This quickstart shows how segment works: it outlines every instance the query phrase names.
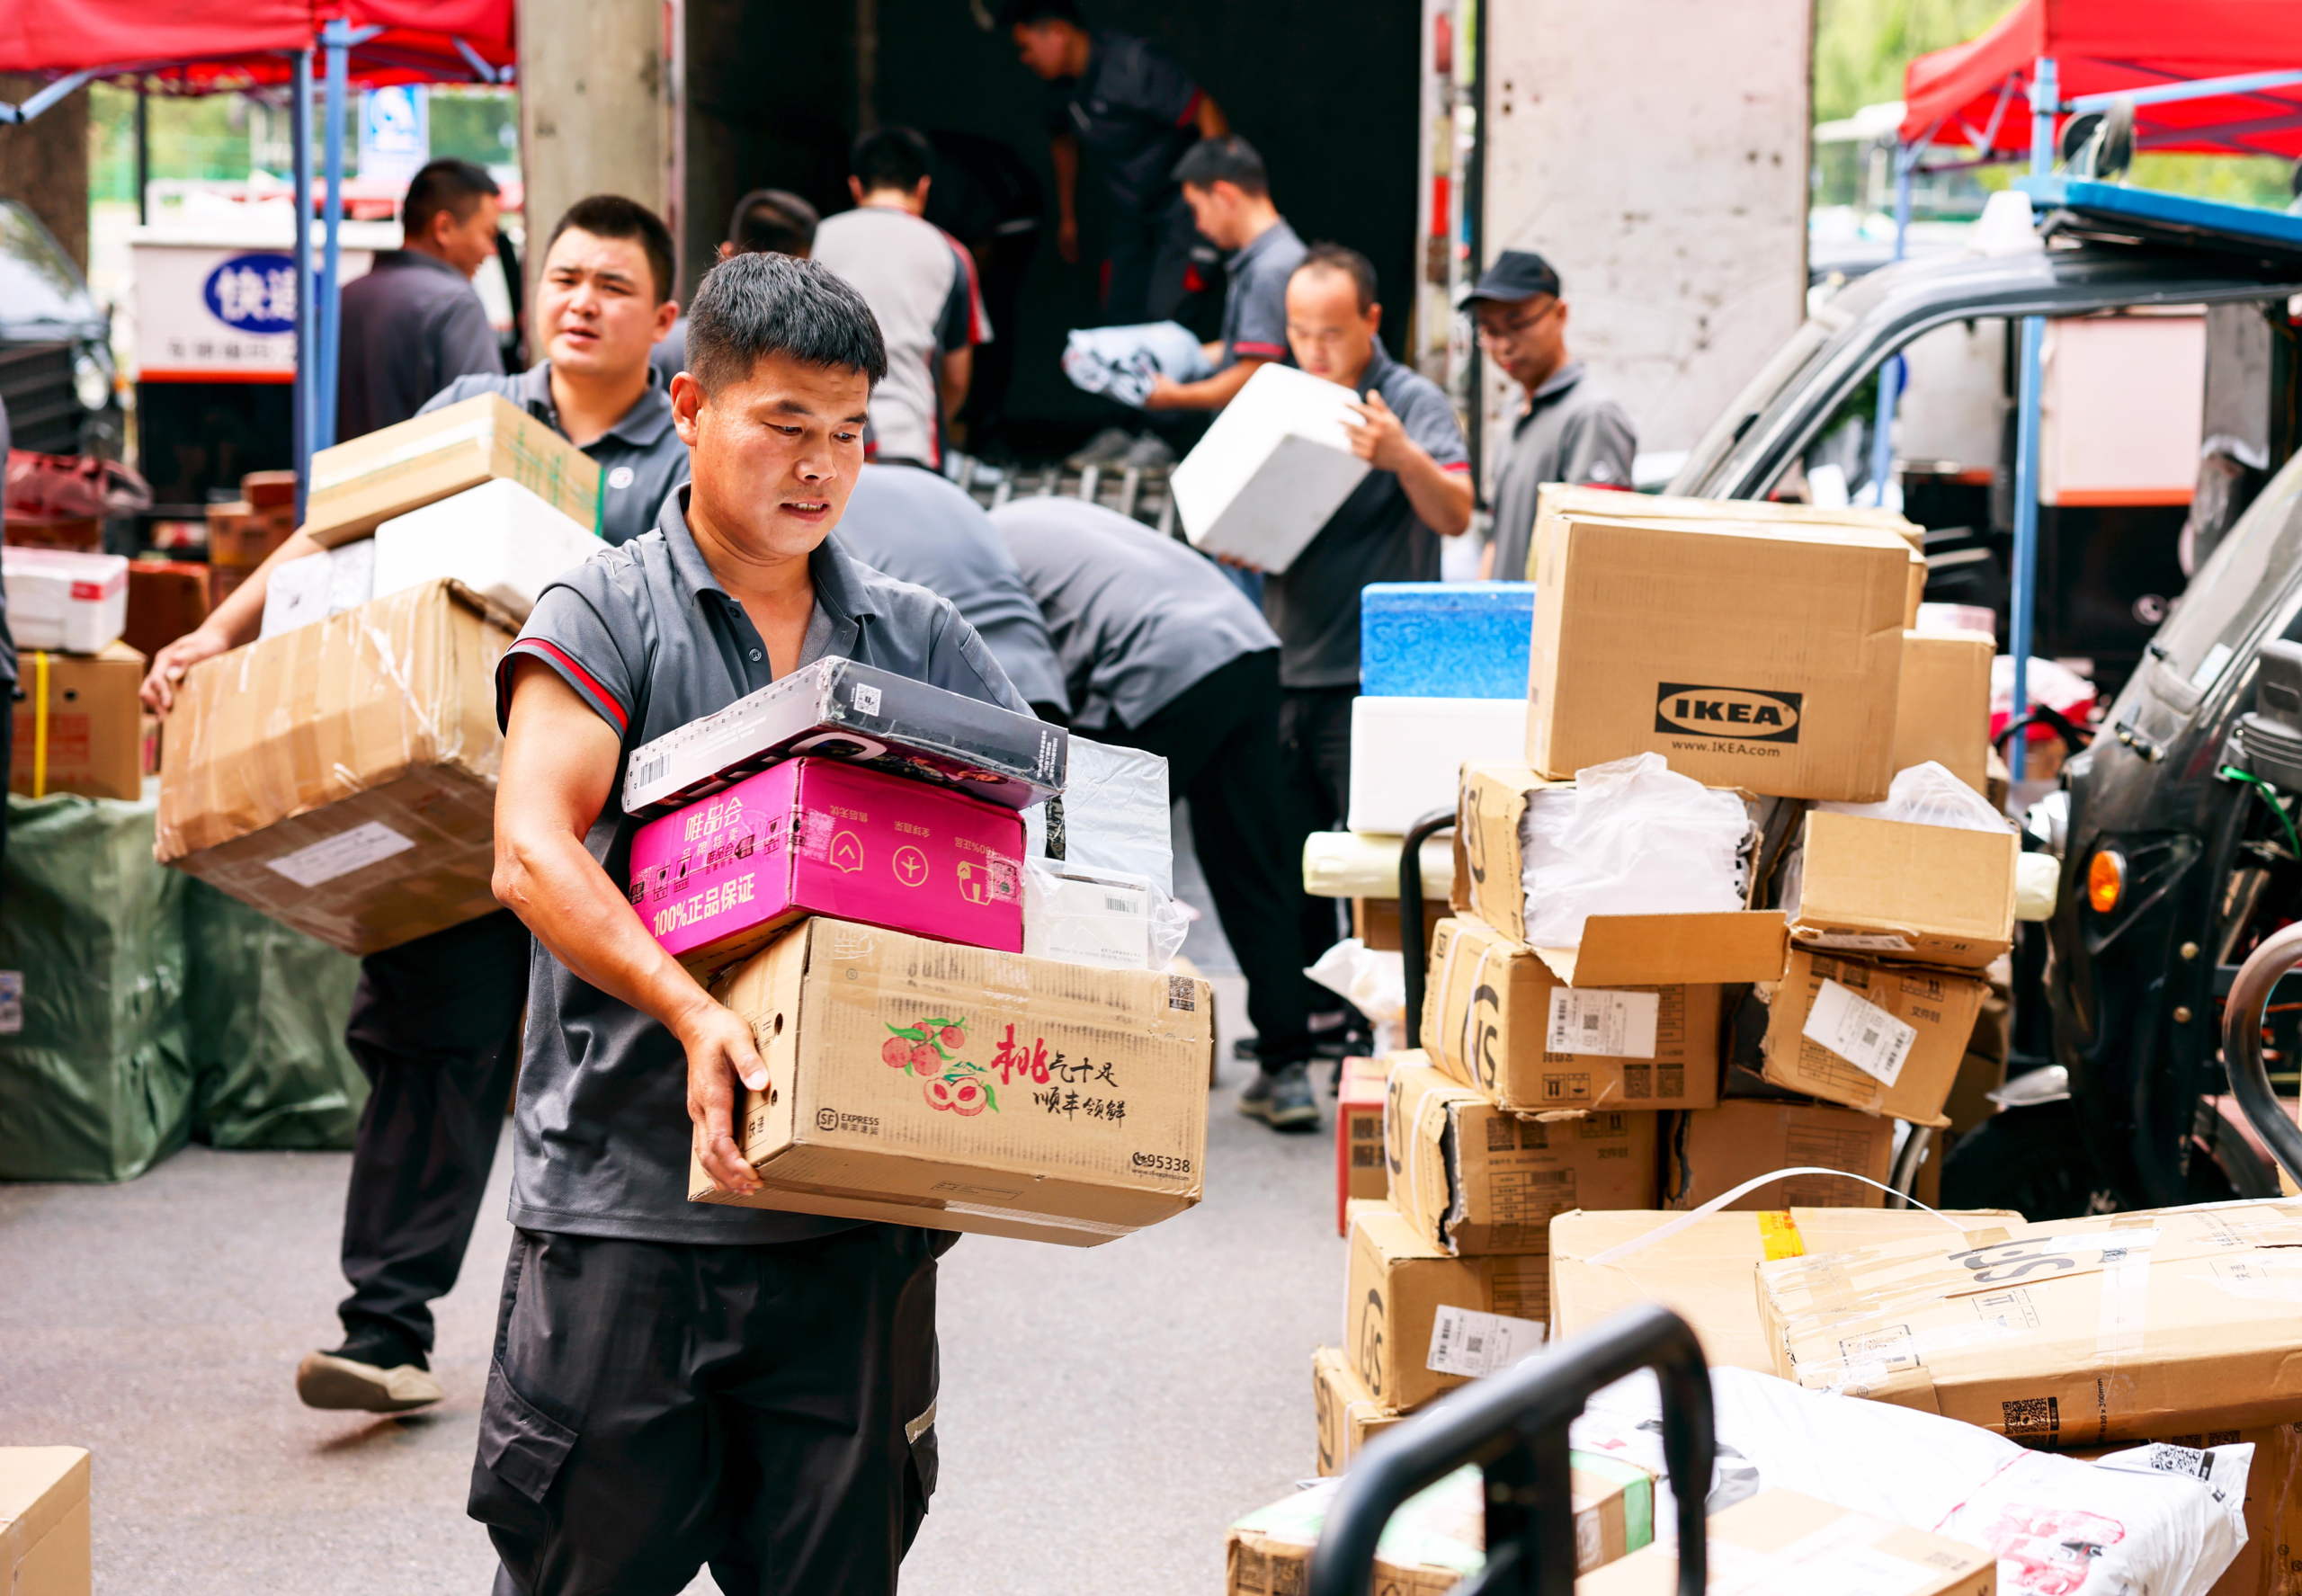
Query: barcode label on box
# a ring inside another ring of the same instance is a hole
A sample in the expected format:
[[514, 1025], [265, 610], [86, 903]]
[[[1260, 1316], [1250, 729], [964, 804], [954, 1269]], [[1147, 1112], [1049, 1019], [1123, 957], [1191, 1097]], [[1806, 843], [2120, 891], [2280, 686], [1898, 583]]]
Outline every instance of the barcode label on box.
[[1909, 952], [1913, 950], [1912, 943], [1902, 935], [1892, 933], [1869, 933], [1834, 932], [1804, 934], [1798, 938], [1802, 944], [1834, 950], [1865, 952]]
[[1436, 1313], [1426, 1367], [1435, 1372], [1478, 1378], [1511, 1366], [1540, 1350], [1546, 1338], [1546, 1326], [1539, 1322], [1454, 1306], [1441, 1306]]
[[1660, 994], [1649, 993], [1561, 987], [1550, 992], [1547, 1051], [1557, 1054], [1649, 1059], [1655, 1057]]
[[414, 840], [373, 821], [267, 862], [268, 869], [308, 889], [413, 848]]
[[632, 768], [626, 784], [629, 789], [637, 789], [647, 786], [660, 779], [668, 768], [669, 754], [661, 754]]
[[1816, 995], [1801, 1034], [1889, 1087], [1895, 1085], [1916, 1038], [1915, 1029], [1835, 981], [1825, 979]]
[[852, 702], [856, 713], [867, 716], [876, 716], [880, 713], [881, 697], [879, 687], [857, 682], [852, 689]]
[[0, 971], [0, 1035], [13, 1035], [21, 1033], [22, 1027], [23, 974], [19, 971]]

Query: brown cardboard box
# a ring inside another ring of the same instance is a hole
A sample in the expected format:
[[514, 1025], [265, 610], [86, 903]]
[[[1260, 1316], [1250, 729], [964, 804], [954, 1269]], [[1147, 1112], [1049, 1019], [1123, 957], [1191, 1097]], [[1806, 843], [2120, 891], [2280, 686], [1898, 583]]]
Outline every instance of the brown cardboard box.
[[492, 912], [493, 813], [500, 747], [494, 705], [494, 671], [516, 630], [461, 584], [443, 581], [420, 585], [201, 663], [184, 678], [167, 728], [157, 822], [157, 856], [280, 921], [346, 952], [366, 955]]
[[149, 658], [169, 643], [200, 627], [209, 616], [209, 566], [196, 562], [138, 558], [130, 562], [126, 622], [122, 640]]
[[1991, 663], [1996, 647], [1993, 639], [1978, 634], [1948, 635], [1905, 631], [1892, 762], [1896, 771], [1930, 761], [1940, 763], [1978, 792], [1987, 794], [1988, 778]]
[[[1779, 976], [1786, 941], [1779, 911], [1744, 911], [1726, 914], [1591, 916], [1579, 948], [1536, 950], [1562, 984], [1599, 988], [1620, 985], [1754, 982]], [[1519, 827], [1530, 793], [1553, 784], [1528, 766], [1481, 761], [1464, 765], [1457, 830], [1462, 860], [1455, 877], [1477, 917], [1515, 944], [1524, 929], [1523, 864]]]
[[[1769, 1260], [1847, 1253], [1945, 1233], [1943, 1221], [1916, 1209], [1796, 1208], [1715, 1213], [1697, 1217], [1664, 1212], [1578, 1212], [1561, 1215], [1551, 1223], [1550, 1285], [1553, 1332], [1558, 1336], [1573, 1335], [1642, 1302], [1655, 1302], [1681, 1315], [1695, 1331], [1709, 1363], [1774, 1373], [1756, 1299], [1755, 1269]], [[1967, 1245], [2000, 1239], [2023, 1218], [2012, 1211], [1967, 1211], [1950, 1214]], [[1592, 1262], [1683, 1220], [1682, 1228], [1607, 1263]]]
[[1896, 511], [1860, 507], [1825, 508], [1794, 502], [1713, 499], [1666, 495], [1642, 495], [1628, 502], [1619, 490], [1566, 484], [1545, 484], [1539, 487], [1536, 535], [1571, 514], [1624, 515], [1627, 503], [1635, 506], [1636, 519], [1678, 523], [1758, 522], [1806, 528], [1826, 533], [1839, 528], [1863, 533], [1885, 532], [1901, 539], [1911, 553], [1923, 557], [1924, 529]]
[[[1718, 985], [1625, 985], [1570, 990], [1539, 954], [1479, 921], [1449, 918], [1438, 929], [1426, 985], [1422, 1040], [1432, 1063], [1453, 1079], [1488, 1094], [1502, 1106], [1521, 1111], [1709, 1107], [1718, 1101], [1721, 993]], [[1580, 1021], [1596, 1016], [1598, 1043], [1585, 1042]], [[1552, 1049], [1553, 1040], [1571, 1034], [1581, 1050]]]
[[[1900, 1596], [1996, 1596], [1997, 1562], [1994, 1553], [1777, 1488], [1712, 1513], [1708, 1521], [1707, 1571], [1711, 1586], [1789, 1591], [1894, 1590]], [[1650, 1546], [1577, 1581], [1576, 1596], [1675, 1596], [1680, 1571], [1674, 1544]]]
[[257, 509], [245, 502], [208, 505], [208, 550], [210, 566], [250, 570], [261, 565], [294, 531], [292, 509]]
[[[935, 941], [818, 916], [792, 928], [713, 986], [714, 994], [753, 1026], [771, 1078], [767, 1091], [745, 1092], [738, 1140], [765, 1190], [740, 1200], [715, 1189], [699, 1164], [691, 1169], [692, 1199], [1093, 1246], [1183, 1212], [1201, 1197], [1213, 1020], [1209, 986], [1193, 976], [1091, 967]], [[936, 1033], [937, 1068], [890, 1057], [897, 1031], [924, 1026]]]
[[[1406, 1411], [1476, 1377], [1474, 1372], [1449, 1372], [1445, 1365], [1487, 1373], [1459, 1354], [1466, 1334], [1479, 1334], [1486, 1327], [1464, 1315], [1491, 1315], [1527, 1323], [1514, 1328], [1513, 1348], [1520, 1356], [1537, 1349], [1548, 1315], [1548, 1266], [1541, 1256], [1451, 1258], [1421, 1237], [1412, 1224], [1388, 1204], [1352, 1204], [1344, 1349], [1371, 1395], [1387, 1404]], [[1497, 1348], [1491, 1339], [1478, 1351], [1492, 1358]]]
[[1784, 977], [1770, 994], [1762, 1074], [1769, 1083], [1874, 1114], [1942, 1128], [1950, 1123], [1942, 1112], [1989, 987], [1980, 977], [1950, 970], [1826, 955], [1800, 949], [1793, 951]]
[[89, 1502], [90, 1453], [75, 1447], [0, 1447], [0, 1588], [15, 1596], [89, 1596], [92, 1587], [92, 1529]]
[[305, 529], [322, 547], [334, 547], [370, 534], [382, 522], [495, 478], [506, 478], [527, 487], [584, 527], [596, 529], [602, 483], [597, 465], [548, 426], [498, 396], [487, 395], [458, 403], [320, 451], [313, 456]]
[[283, 469], [245, 473], [240, 481], [243, 500], [257, 509], [293, 508], [298, 477], [293, 470]]
[[49, 548], [88, 553], [103, 553], [103, 522], [95, 518], [24, 515], [7, 518], [0, 526], [0, 540], [15, 547]]
[[1390, 1074], [1383, 1142], [1394, 1164], [1391, 1199], [1424, 1241], [1448, 1255], [1546, 1253], [1551, 1218], [1576, 1208], [1644, 1208], [1656, 1200], [1656, 1117], [1651, 1112], [1612, 1110], [1548, 1122], [1510, 1111], [1427, 1065], [1401, 1063]]
[[[1352, 933], [1370, 950], [1403, 950], [1399, 899], [1353, 897], [1351, 901]], [[1423, 933], [1419, 950], [1427, 950], [1437, 923], [1448, 911], [1441, 901], [1426, 896], [1423, 912]]]
[[[1834, 1106], [1740, 1098], [1681, 1117], [1664, 1129], [1664, 1208], [1680, 1211], [1693, 1209], [1753, 1177], [1792, 1166], [1839, 1170], [1884, 1184], [1889, 1174], [1894, 1133], [1893, 1120]], [[1784, 1207], [1878, 1208], [1885, 1195], [1878, 1187], [1835, 1176], [1808, 1174], [1762, 1186], [1726, 1205], [1732, 1210], [1756, 1210]]]
[[1423, 1060], [1420, 1051], [1390, 1055], [1381, 1059], [1357, 1057], [1343, 1059], [1336, 1104], [1338, 1235], [1348, 1235], [1348, 1206], [1354, 1200], [1380, 1200], [1388, 1198], [1390, 1188], [1384, 1151], [1384, 1123], [1387, 1076], [1394, 1062], [1403, 1059]]
[[1807, 814], [1800, 855], [1801, 898], [1788, 918], [1792, 941], [1807, 947], [1980, 971], [2012, 947], [2019, 839], [2012, 829], [1986, 832], [1816, 811]]
[[1566, 514], [1537, 527], [1527, 763], [1560, 780], [1579, 769], [1647, 751], [1665, 755], [1673, 769], [1707, 783], [1792, 798], [1877, 801], [1888, 790], [1910, 560], [1908, 544], [1895, 533], [1864, 527], [1655, 521], [1634, 508]]
[[2295, 1357], [2295, 1283], [2302, 1278], [2302, 1213], [2266, 1201], [2241, 1201], [2034, 1224], [1982, 1248], [1918, 1239], [1860, 1258], [1780, 1261], [1760, 1268], [1761, 1310], [1778, 1373], [1806, 1386], [1901, 1404], [1980, 1425], [2030, 1445], [2066, 1448], [2302, 1422], [2302, 1360]]
[[[135, 800], [141, 798], [143, 771], [142, 709], [138, 697], [146, 663], [144, 655], [117, 641], [93, 656], [28, 649], [20, 654], [16, 700], [13, 705], [13, 748], [9, 789], [30, 796], [67, 791], [87, 797]], [[39, 712], [44, 691], [46, 713]]]
[[1321, 1347], [1314, 1351], [1312, 1366], [1317, 1426], [1316, 1474], [1322, 1477], [1341, 1474], [1371, 1438], [1400, 1422], [1405, 1415], [1397, 1410], [1385, 1407], [1372, 1396], [1339, 1349]]

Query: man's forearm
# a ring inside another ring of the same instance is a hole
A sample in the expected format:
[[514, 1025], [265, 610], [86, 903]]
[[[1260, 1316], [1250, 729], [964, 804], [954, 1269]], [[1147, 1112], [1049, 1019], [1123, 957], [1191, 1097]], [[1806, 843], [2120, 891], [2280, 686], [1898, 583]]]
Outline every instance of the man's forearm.
[[971, 382], [973, 349], [969, 348], [948, 352], [941, 357], [939, 384], [939, 396], [943, 415], [948, 419], [956, 417], [964, 405]]
[[499, 832], [495, 886], [496, 896], [517, 915], [551, 955], [583, 981], [651, 1016], [679, 1035], [689, 1014], [711, 1001], [700, 985], [649, 935], [629, 904], [577, 837], [565, 833], [505, 835]]
[[1076, 187], [1080, 159], [1078, 146], [1074, 138], [1065, 135], [1051, 141], [1050, 156], [1056, 180], [1058, 218], [1065, 222], [1075, 221]]
[[1259, 368], [1271, 362], [1260, 360], [1245, 360], [1207, 379], [1194, 382], [1167, 385], [1155, 390], [1147, 397], [1147, 409], [1219, 410], [1230, 402]]
[[1412, 459], [1397, 474], [1413, 508], [1423, 522], [1441, 536], [1453, 537], [1468, 529], [1474, 500], [1468, 472], [1449, 472], [1419, 448]]
[[305, 531], [297, 530], [210, 612], [201, 628], [221, 640], [226, 647], [236, 647], [254, 639], [260, 630], [271, 573], [286, 562], [325, 551]]

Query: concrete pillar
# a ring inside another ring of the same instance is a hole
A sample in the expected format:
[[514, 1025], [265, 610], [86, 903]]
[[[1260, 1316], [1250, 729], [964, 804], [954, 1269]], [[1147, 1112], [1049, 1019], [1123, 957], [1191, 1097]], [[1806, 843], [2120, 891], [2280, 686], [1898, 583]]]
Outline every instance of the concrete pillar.
[[683, 232], [668, 133], [674, 77], [665, 52], [677, 13], [677, 0], [519, 0], [519, 80], [522, 151], [529, 247], [525, 267], [532, 286], [550, 228], [571, 202], [593, 193], [620, 193], [658, 210], [677, 239]]
[[[83, 87], [26, 124], [0, 126], [0, 196], [22, 201], [41, 220], [84, 273], [87, 270], [89, 242], [89, 93]], [[0, 75], [0, 101], [16, 104], [45, 86], [44, 79], [30, 76]]]

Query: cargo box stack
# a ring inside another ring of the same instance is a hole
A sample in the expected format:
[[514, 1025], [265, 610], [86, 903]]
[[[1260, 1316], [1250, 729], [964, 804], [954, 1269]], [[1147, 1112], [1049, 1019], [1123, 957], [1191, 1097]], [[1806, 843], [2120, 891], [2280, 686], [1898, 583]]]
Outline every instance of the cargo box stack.
[[8, 789], [32, 799], [60, 792], [133, 802], [141, 798], [147, 766], [142, 710], [138, 697], [146, 656], [120, 641], [129, 616], [129, 561], [112, 555], [11, 545], [0, 548], [0, 580], [4, 582], [7, 618], [19, 655], [17, 693], [12, 708], [13, 748]]

